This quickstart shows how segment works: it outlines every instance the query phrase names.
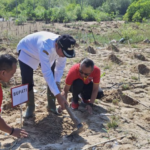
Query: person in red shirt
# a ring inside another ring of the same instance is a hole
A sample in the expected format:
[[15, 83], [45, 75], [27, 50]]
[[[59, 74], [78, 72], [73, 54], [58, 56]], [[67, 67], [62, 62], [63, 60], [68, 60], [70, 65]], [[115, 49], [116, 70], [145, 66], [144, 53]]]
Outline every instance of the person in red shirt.
[[95, 100], [95, 99], [99, 99], [103, 97], [104, 95], [102, 90], [99, 86], [100, 80], [100, 69], [96, 66], [95, 66], [93, 61], [87, 58], [86, 58], [82, 60], [81, 63], [76, 64], [71, 67], [65, 81], [66, 83], [64, 89], [65, 90], [61, 93], [63, 94], [67, 100], [67, 95], [68, 91], [72, 92], [73, 96], [71, 107], [73, 109], [77, 109], [79, 105], [78, 101], [80, 96], [82, 103], [88, 104], [86, 105], [86, 109], [87, 107], [89, 113], [92, 113], [92, 107]]
[[[17, 65], [17, 61], [12, 55], [8, 54], [5, 54], [0, 56], [0, 81], [7, 82], [9, 81], [12, 76], [13, 76], [16, 71]], [[6, 123], [0, 115], [0, 130], [5, 131], [3, 132], [9, 133], [9, 134], [19, 138], [20, 137], [27, 137], [28, 133], [25, 130], [17, 128], [10, 127], [10, 126], [6, 124]], [[0, 112], [2, 111], [1, 108], [3, 96], [2, 90], [2, 86], [0, 83]]]

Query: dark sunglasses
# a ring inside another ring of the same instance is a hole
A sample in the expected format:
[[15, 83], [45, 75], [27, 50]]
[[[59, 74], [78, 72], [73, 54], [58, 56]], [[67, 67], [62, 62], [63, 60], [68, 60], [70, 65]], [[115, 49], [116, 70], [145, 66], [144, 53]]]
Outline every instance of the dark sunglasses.
[[83, 72], [81, 72], [83, 71], [79, 69], [80, 74], [82, 74], [86, 76], [87, 76], [91, 75]]

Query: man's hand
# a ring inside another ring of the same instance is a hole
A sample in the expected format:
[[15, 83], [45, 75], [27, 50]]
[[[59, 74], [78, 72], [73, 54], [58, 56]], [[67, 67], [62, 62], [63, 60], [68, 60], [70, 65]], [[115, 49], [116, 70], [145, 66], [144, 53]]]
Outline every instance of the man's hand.
[[29, 136], [28, 135], [28, 133], [23, 129], [15, 128], [13, 134], [12, 135], [18, 138], [21, 138]]
[[58, 102], [61, 106], [61, 108], [62, 110], [66, 108], [66, 104], [67, 106], [68, 104], [65, 98], [60, 94], [56, 95], [56, 97], [58, 101]]
[[92, 108], [90, 105], [87, 105], [86, 108], [89, 114], [92, 114], [93, 113]]
[[28, 133], [23, 129], [15, 128], [15, 129], [10, 127], [10, 126], [6, 124], [7, 123], [3, 120], [4, 119], [0, 117], [0, 130], [2, 130], [2, 131], [12, 135], [13, 136], [20, 138], [23, 137], [27, 137]]

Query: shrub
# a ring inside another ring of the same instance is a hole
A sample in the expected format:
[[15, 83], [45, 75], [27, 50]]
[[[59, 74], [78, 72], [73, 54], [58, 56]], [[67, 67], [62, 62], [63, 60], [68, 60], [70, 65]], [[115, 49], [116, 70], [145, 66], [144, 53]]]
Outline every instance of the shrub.
[[100, 20], [103, 21], [107, 21], [112, 20], [112, 19], [108, 13], [100, 12], [99, 15]]
[[129, 27], [123, 30], [122, 31], [121, 33], [123, 37], [127, 40], [128, 40], [133, 37], [137, 35], [137, 31], [132, 28], [133, 27]]
[[45, 20], [45, 16], [44, 16], [46, 12], [45, 8], [41, 6], [37, 6], [35, 10], [34, 9], [35, 16], [36, 14], [36, 19], [39, 20], [43, 19], [44, 18]]
[[95, 21], [95, 15], [96, 17], [95, 11], [91, 6], [87, 6], [87, 7], [83, 9], [82, 15], [81, 15], [83, 20], [88, 21]]
[[76, 5], [75, 10], [74, 8], [74, 12], [77, 18], [77, 20], [82, 20], [82, 14], [81, 16], [82, 12], [80, 5]]
[[17, 25], [21, 25], [27, 21], [27, 16], [26, 18], [25, 14], [20, 14], [16, 20], [15, 21], [16, 26]]
[[140, 1], [135, 1], [128, 7], [127, 12], [124, 17], [124, 20], [129, 21], [140, 21], [140, 23], [143, 19], [144, 18], [146, 19], [150, 17], [150, 1], [148, 0], [138, 0]]

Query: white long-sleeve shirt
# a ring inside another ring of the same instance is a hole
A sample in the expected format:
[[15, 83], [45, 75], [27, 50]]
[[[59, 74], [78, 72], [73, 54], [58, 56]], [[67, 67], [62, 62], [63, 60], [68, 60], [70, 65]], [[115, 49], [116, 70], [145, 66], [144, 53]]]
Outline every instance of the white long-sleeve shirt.
[[[56, 95], [60, 93], [58, 88], [56, 84], [56, 82], [60, 82], [66, 63], [66, 58], [64, 57], [59, 57], [57, 53], [56, 54], [55, 43], [56, 39], [60, 36], [59, 35], [48, 32], [42, 31], [40, 32], [34, 33], [27, 36], [21, 40], [17, 46], [17, 51], [18, 53], [20, 49], [21, 51], [21, 52], [18, 59], [29, 66], [35, 70], [38, 68], [40, 62], [41, 64], [41, 69], [44, 77], [50, 89], [54, 95]], [[56, 66], [54, 71], [55, 73], [54, 74], [55, 76], [53, 78], [53, 74], [51, 70], [51, 66], [52, 66], [55, 60], [56, 60]]]

